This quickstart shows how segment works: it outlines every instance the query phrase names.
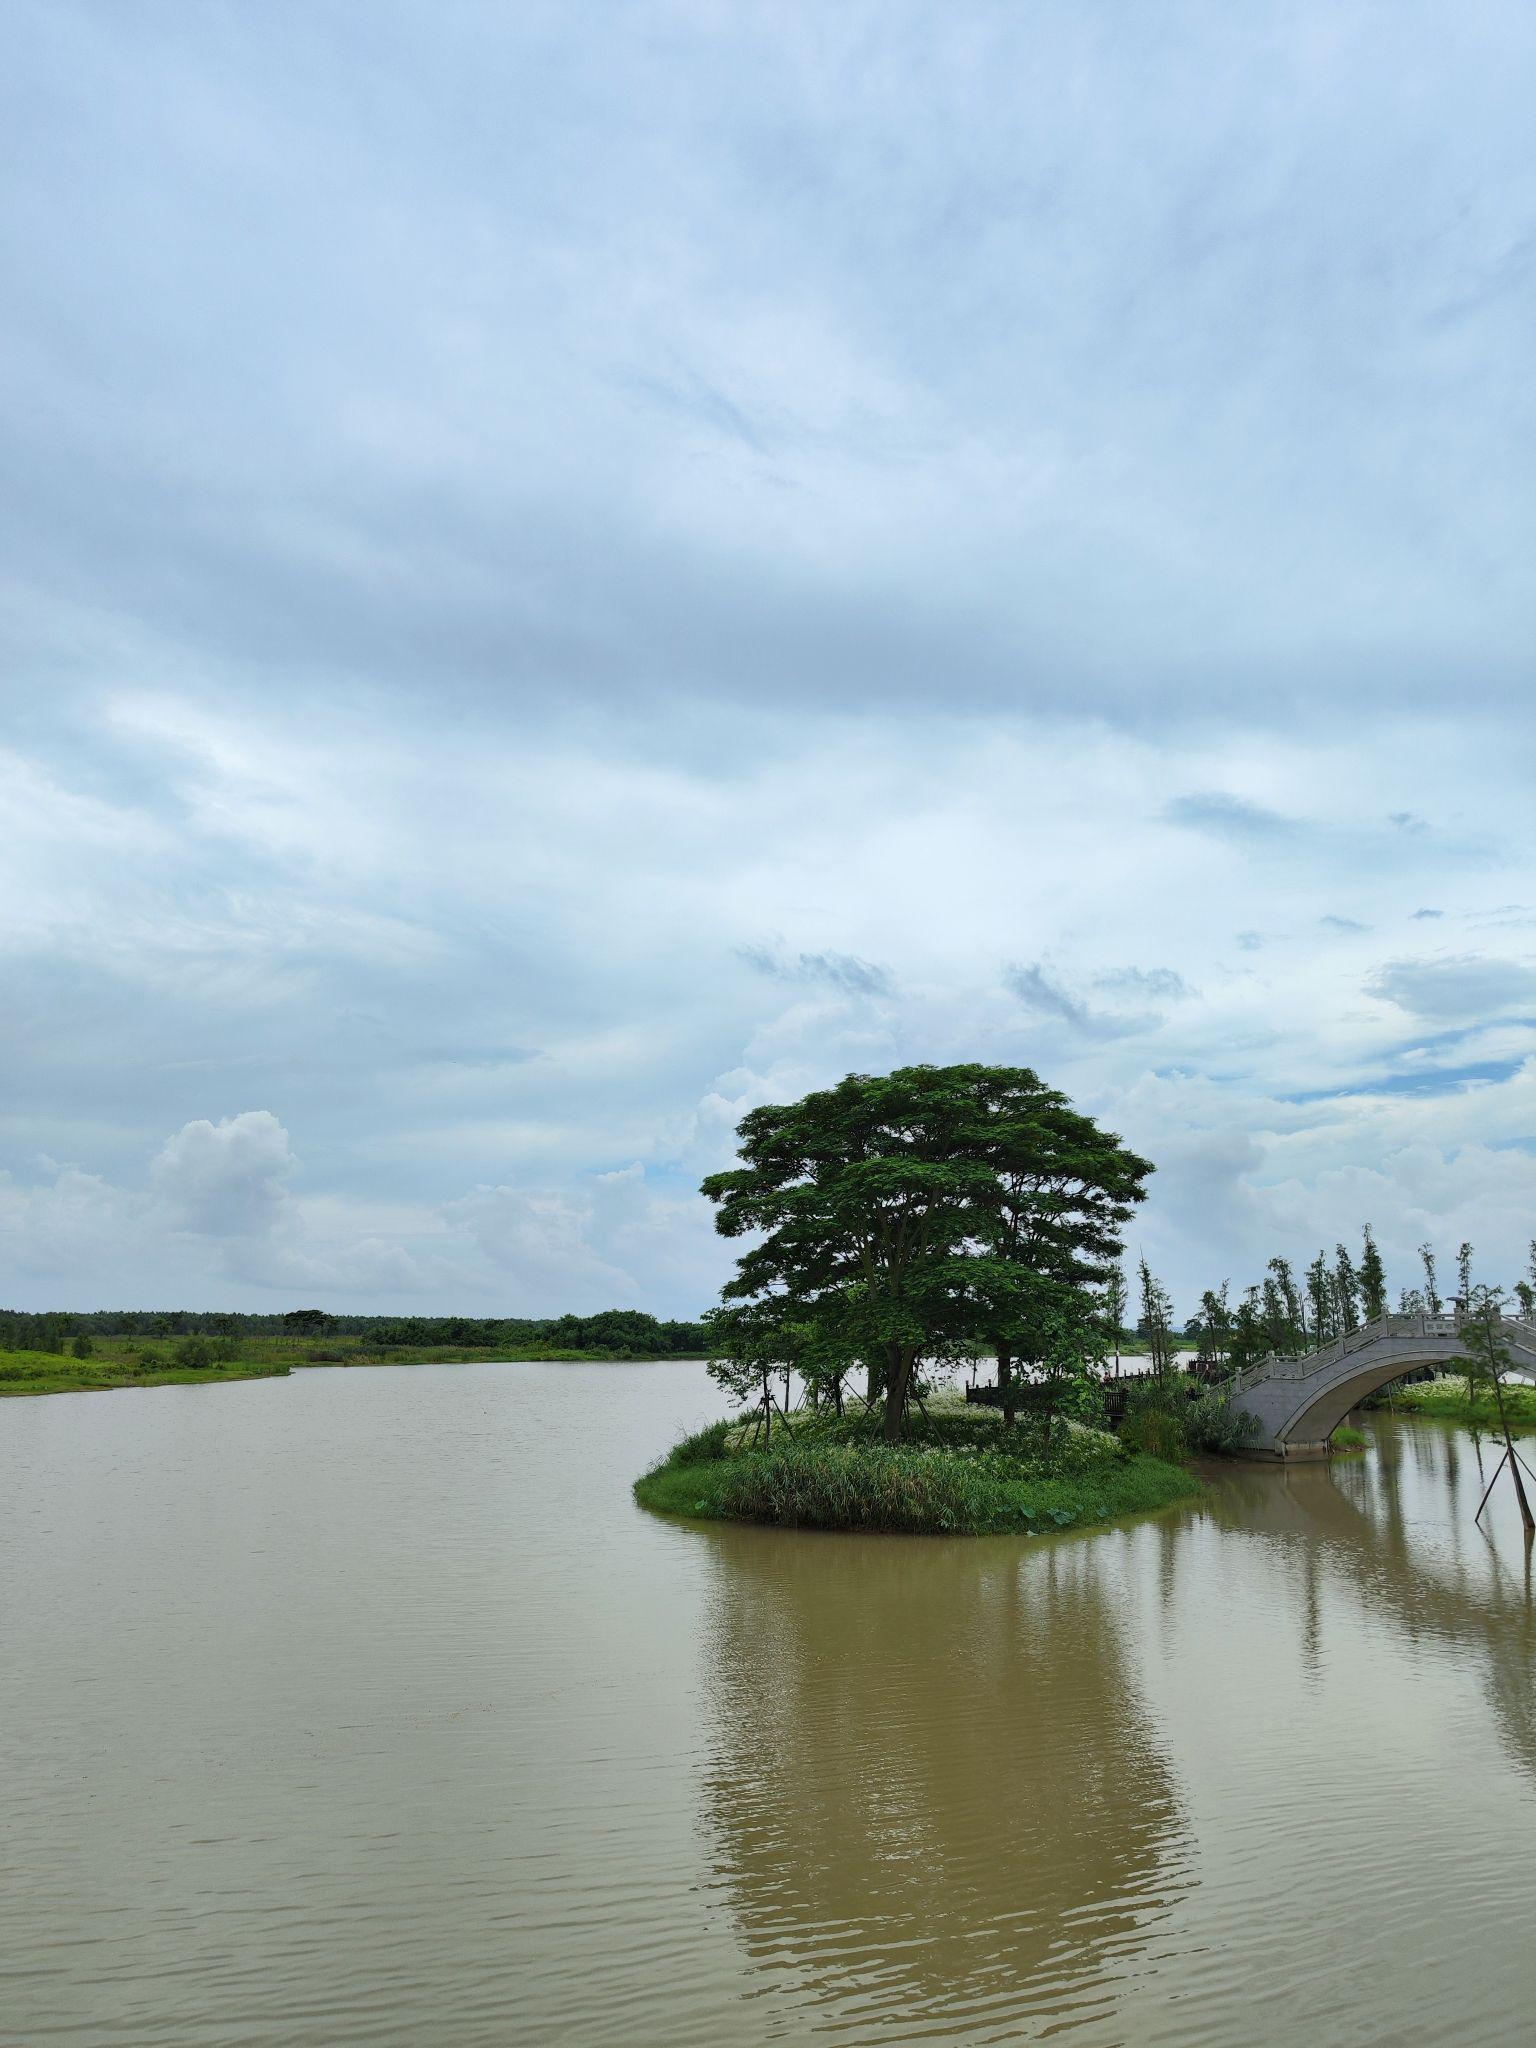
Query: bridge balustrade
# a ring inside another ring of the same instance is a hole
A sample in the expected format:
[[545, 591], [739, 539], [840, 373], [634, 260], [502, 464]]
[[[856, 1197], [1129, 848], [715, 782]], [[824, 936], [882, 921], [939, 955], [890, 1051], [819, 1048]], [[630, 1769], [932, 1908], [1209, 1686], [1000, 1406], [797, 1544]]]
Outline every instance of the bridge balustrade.
[[[1344, 1357], [1386, 1337], [1409, 1338], [1449, 1338], [1460, 1344], [1462, 1329], [1473, 1317], [1460, 1310], [1435, 1314], [1427, 1313], [1389, 1314], [1362, 1325], [1318, 1349], [1293, 1358], [1272, 1353], [1236, 1375], [1231, 1383], [1232, 1391], [1240, 1393], [1267, 1379], [1300, 1381], [1326, 1371]], [[1514, 1316], [1499, 1318], [1500, 1332], [1536, 1348], [1536, 1325]]]

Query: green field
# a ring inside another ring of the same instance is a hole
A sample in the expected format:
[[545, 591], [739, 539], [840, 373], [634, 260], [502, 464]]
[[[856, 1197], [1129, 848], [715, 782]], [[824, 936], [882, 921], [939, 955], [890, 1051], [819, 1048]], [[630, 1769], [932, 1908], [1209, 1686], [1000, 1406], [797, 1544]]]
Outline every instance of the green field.
[[330, 1336], [313, 1341], [289, 1336], [243, 1336], [239, 1338], [93, 1338], [89, 1357], [76, 1358], [67, 1344], [61, 1352], [0, 1349], [0, 1398], [153, 1386], [221, 1383], [284, 1375], [295, 1369], [475, 1362], [626, 1362], [619, 1354], [546, 1348], [435, 1346], [381, 1348], [351, 1336]]

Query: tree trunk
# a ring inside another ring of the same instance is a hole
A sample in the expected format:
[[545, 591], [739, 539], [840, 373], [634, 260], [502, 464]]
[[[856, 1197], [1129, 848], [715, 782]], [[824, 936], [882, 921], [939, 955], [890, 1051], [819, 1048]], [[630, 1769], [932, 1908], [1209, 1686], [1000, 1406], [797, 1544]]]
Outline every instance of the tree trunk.
[[884, 1414], [884, 1436], [888, 1443], [900, 1442], [906, 1399], [906, 1393], [912, 1365], [912, 1355], [907, 1348], [892, 1339], [886, 1346], [887, 1357]]
[[996, 1344], [997, 1382], [1003, 1418], [1003, 1427], [1010, 1429], [1014, 1426], [1015, 1414], [1013, 1399], [1012, 1348], [1008, 1341], [999, 1339]]

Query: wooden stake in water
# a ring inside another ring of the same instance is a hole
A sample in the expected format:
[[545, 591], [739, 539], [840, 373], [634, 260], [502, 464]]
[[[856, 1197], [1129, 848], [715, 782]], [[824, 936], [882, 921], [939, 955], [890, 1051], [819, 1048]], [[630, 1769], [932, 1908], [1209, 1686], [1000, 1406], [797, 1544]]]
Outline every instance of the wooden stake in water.
[[[1522, 1475], [1522, 1468], [1528, 1471], [1515, 1449], [1504, 1398], [1501, 1367], [1509, 1362], [1507, 1353], [1498, 1340], [1498, 1320], [1502, 1301], [1494, 1289], [1477, 1288], [1478, 1303], [1465, 1339], [1470, 1357], [1487, 1375], [1493, 1386], [1504, 1448], [1473, 1520], [1479, 1521], [1501, 1470], [1507, 1465], [1513, 1478], [1525, 1531], [1536, 1531], [1536, 1525]], [[1474, 1412], [1476, 1397], [1474, 1380], [1470, 1372], [1468, 1381]]]

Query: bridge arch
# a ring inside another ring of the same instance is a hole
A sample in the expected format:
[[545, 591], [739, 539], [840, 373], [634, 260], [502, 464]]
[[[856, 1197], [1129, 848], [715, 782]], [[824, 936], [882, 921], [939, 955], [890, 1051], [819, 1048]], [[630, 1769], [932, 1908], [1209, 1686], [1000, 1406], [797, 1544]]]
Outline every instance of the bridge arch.
[[[1237, 1377], [1229, 1397], [1232, 1406], [1255, 1416], [1259, 1430], [1251, 1447], [1255, 1455], [1289, 1459], [1326, 1457], [1329, 1437], [1350, 1409], [1387, 1383], [1416, 1368], [1466, 1364], [1460, 1315], [1387, 1315], [1312, 1354], [1298, 1359], [1267, 1358]], [[1510, 1354], [1514, 1372], [1536, 1379], [1536, 1327], [1506, 1316], [1499, 1331]]]

